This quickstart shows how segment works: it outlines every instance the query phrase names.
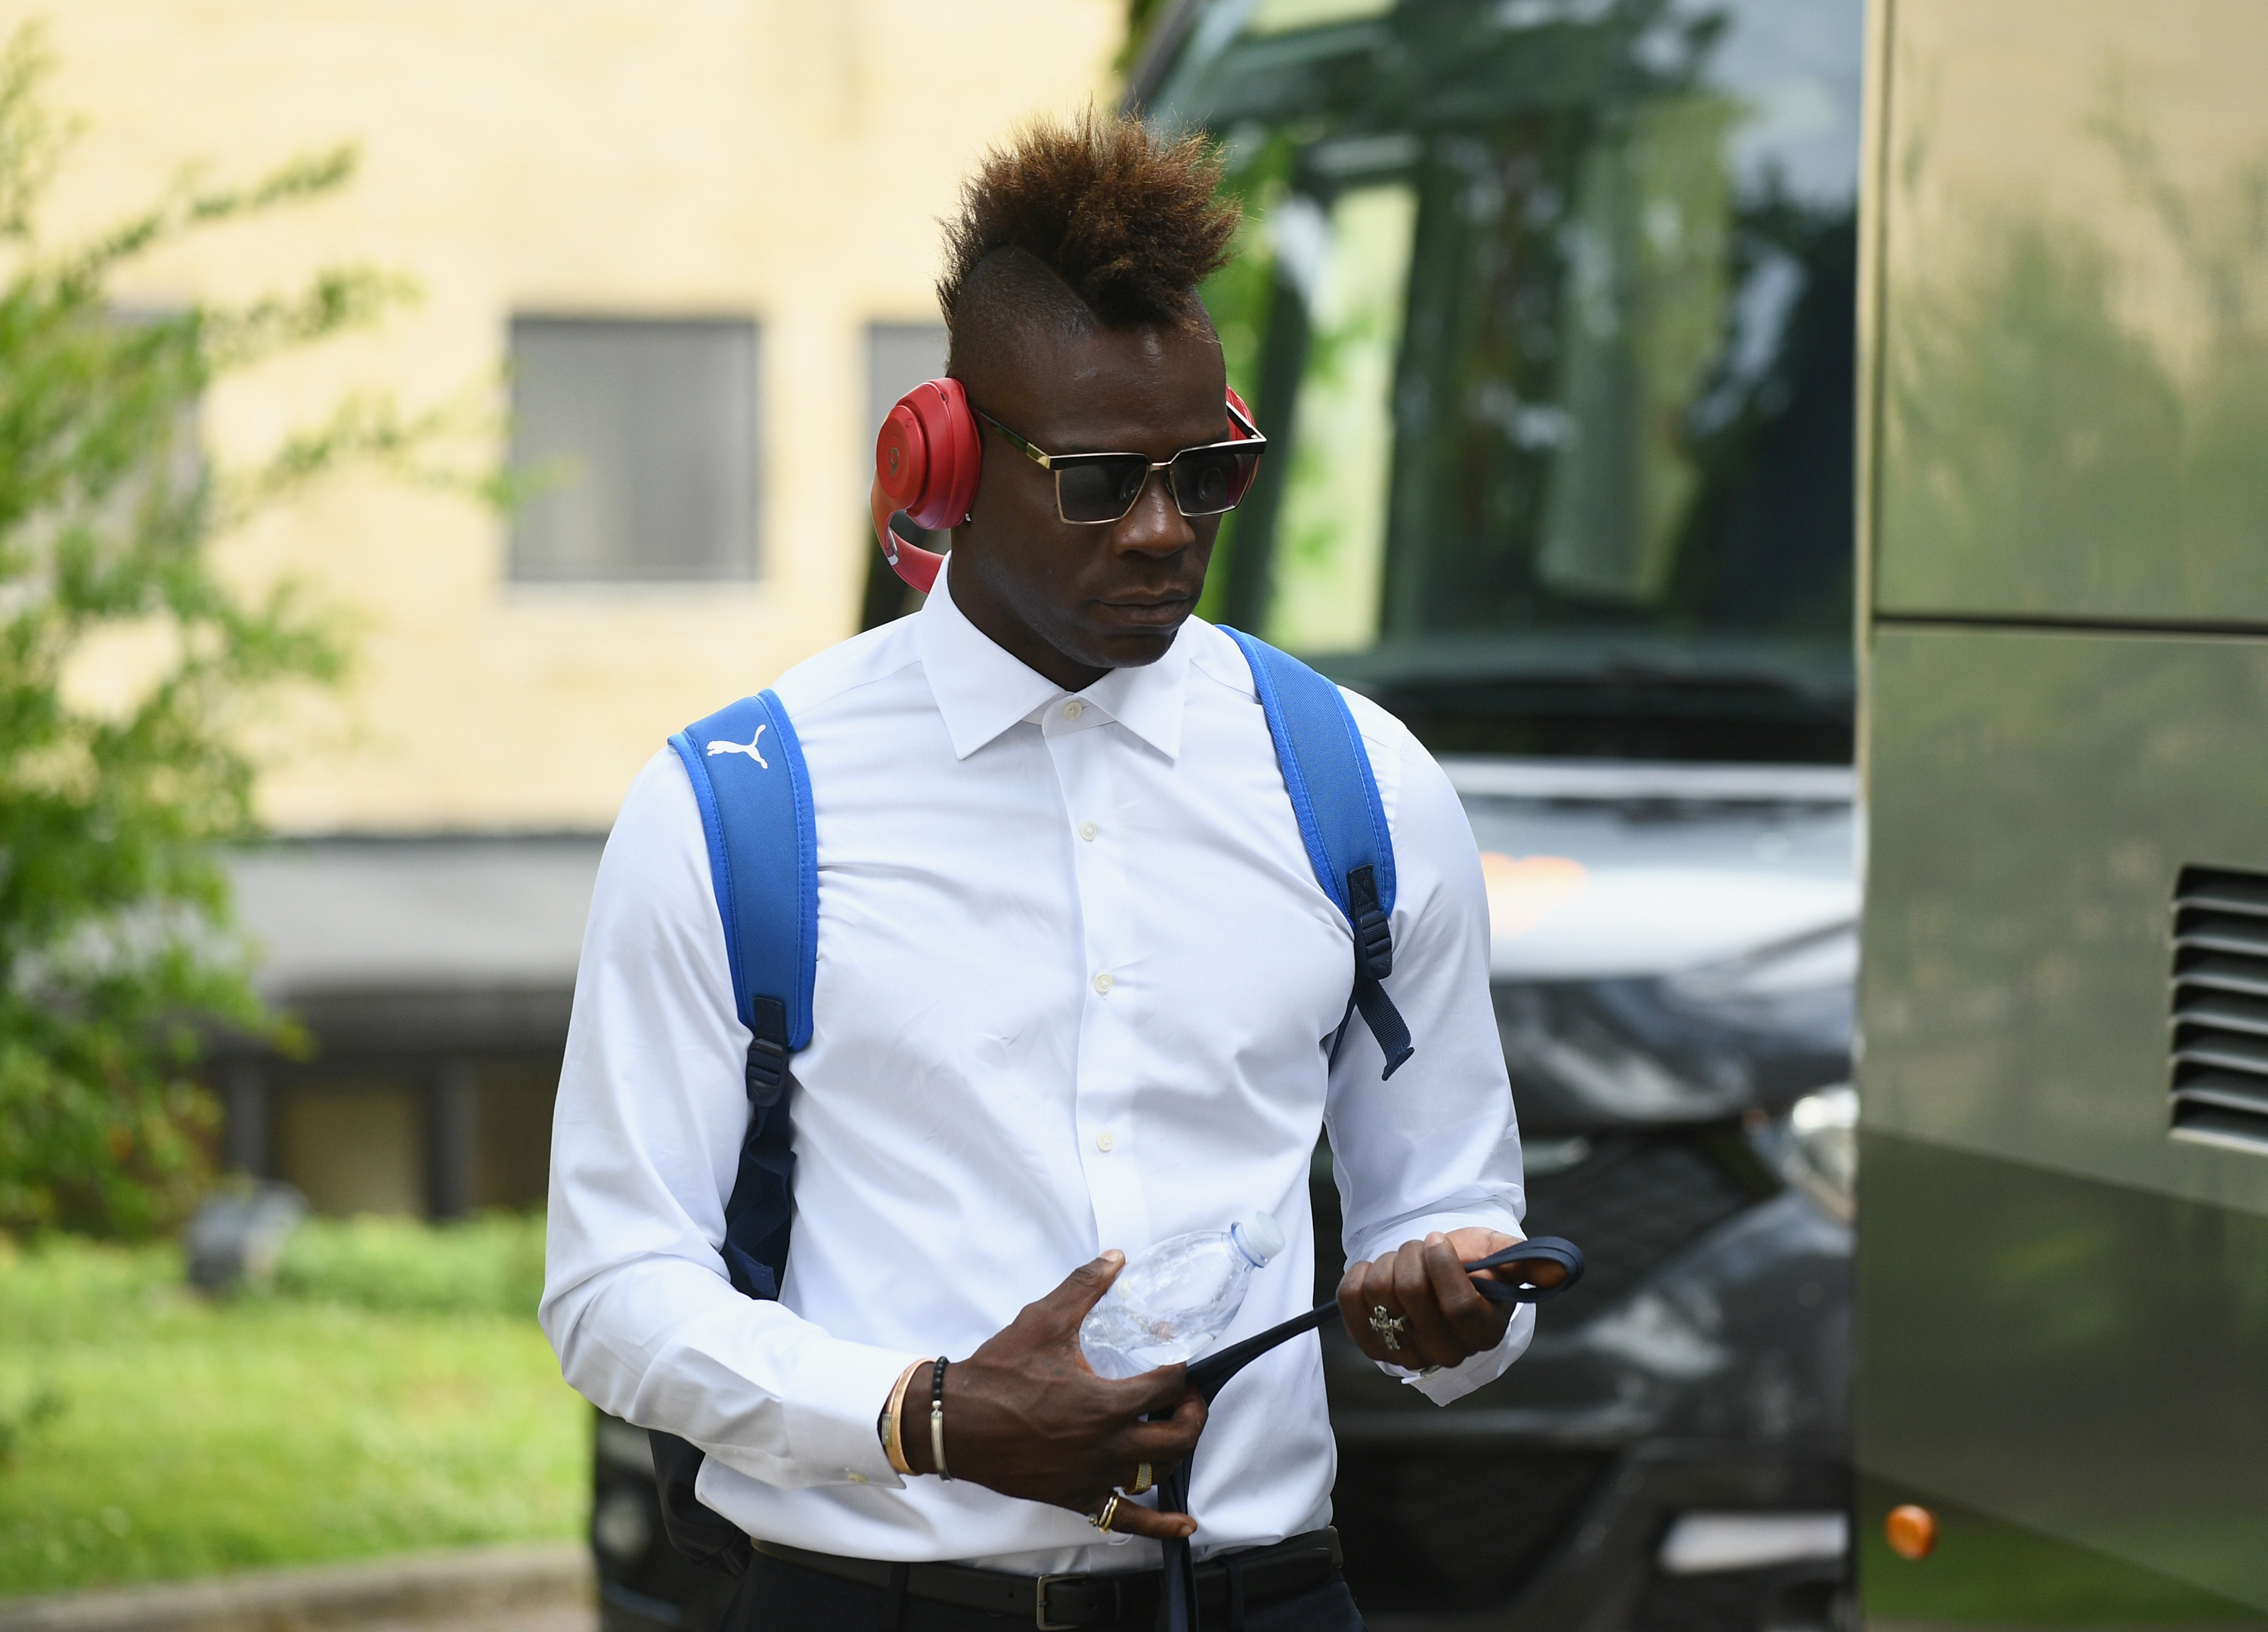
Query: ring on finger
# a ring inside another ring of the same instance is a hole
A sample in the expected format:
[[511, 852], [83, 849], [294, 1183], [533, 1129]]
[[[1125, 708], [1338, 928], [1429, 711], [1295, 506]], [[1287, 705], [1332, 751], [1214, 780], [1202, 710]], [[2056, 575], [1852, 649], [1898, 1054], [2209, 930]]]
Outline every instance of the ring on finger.
[[1096, 1514], [1090, 1516], [1090, 1523], [1100, 1532], [1110, 1532], [1113, 1519], [1123, 1497], [1114, 1492]]
[[1370, 1327], [1379, 1335], [1388, 1352], [1398, 1352], [1402, 1347], [1401, 1338], [1410, 1330], [1407, 1317], [1392, 1313], [1383, 1304], [1373, 1306], [1369, 1321]]
[[1154, 1483], [1152, 1465], [1147, 1462], [1140, 1462], [1138, 1467], [1133, 1481], [1124, 1489], [1124, 1494], [1130, 1496], [1139, 1496], [1152, 1489]]

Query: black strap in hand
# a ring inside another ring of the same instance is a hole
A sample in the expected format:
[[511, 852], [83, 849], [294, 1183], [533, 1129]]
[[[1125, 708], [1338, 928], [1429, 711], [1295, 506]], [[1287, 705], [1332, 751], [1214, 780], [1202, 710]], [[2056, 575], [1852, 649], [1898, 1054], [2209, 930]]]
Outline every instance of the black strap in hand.
[[[1476, 1274], [1476, 1288], [1492, 1302], [1539, 1303], [1565, 1291], [1582, 1277], [1586, 1265], [1580, 1248], [1561, 1237], [1539, 1237], [1525, 1239], [1462, 1267], [1469, 1272], [1484, 1272], [1516, 1263], [1539, 1261], [1557, 1264], [1566, 1273], [1558, 1283], [1544, 1287], [1526, 1277], [1510, 1286], [1485, 1274]], [[1300, 1334], [1320, 1327], [1339, 1312], [1336, 1301], [1323, 1304], [1188, 1365], [1187, 1384], [1210, 1405], [1227, 1382], [1251, 1362]], [[1194, 1557], [1188, 1540], [1166, 1539], [1157, 1632], [1198, 1632], [1198, 1602]], [[1187, 1512], [1193, 1453], [1158, 1482], [1159, 1512]]]
[[1523, 1240], [1462, 1267], [1469, 1272], [1492, 1270], [1514, 1263], [1543, 1261], [1556, 1264], [1565, 1273], [1556, 1283], [1543, 1286], [1526, 1275], [1512, 1285], [1492, 1277], [1476, 1278], [1476, 1286], [1484, 1298], [1498, 1303], [1540, 1303], [1566, 1291], [1582, 1277], [1586, 1265], [1580, 1248], [1561, 1237], [1538, 1237]]

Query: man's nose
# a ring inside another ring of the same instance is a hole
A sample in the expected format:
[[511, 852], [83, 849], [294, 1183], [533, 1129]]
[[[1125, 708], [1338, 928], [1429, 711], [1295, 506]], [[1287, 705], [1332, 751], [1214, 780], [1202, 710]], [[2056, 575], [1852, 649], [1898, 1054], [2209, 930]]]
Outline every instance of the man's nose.
[[1170, 470], [1150, 471], [1130, 511], [1121, 521], [1112, 540], [1115, 549], [1160, 556], [1174, 554], [1193, 545], [1197, 535], [1188, 518], [1182, 515], [1170, 491]]

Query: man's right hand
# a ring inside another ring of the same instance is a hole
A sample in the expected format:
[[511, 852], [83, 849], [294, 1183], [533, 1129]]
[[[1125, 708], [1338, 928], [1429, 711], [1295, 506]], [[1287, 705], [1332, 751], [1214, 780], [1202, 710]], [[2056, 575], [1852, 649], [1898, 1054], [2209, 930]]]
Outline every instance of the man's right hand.
[[[945, 1404], [946, 1454], [952, 1475], [1007, 1495], [1092, 1515], [1100, 1511], [1115, 1489], [1134, 1484], [1138, 1464], [1148, 1463], [1155, 1477], [1189, 1456], [1206, 1419], [1206, 1403], [1186, 1386], [1186, 1367], [1170, 1365], [1124, 1380], [1100, 1378], [1079, 1348], [1079, 1327], [1124, 1266], [1124, 1254], [1113, 1250], [1081, 1268], [966, 1358], [947, 1366]], [[916, 1473], [932, 1474], [927, 1370], [907, 1390], [901, 1440]], [[1194, 1533], [1195, 1519], [1121, 1501], [1112, 1522], [1113, 1532], [1161, 1539]], [[1144, 1415], [1168, 1411], [1170, 1417], [1150, 1423]]]

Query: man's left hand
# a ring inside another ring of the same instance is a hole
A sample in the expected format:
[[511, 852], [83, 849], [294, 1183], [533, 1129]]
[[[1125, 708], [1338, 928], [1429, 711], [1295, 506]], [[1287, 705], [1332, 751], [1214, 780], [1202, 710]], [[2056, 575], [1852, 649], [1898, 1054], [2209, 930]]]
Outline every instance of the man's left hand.
[[[1514, 1245], [1521, 1238], [1480, 1228], [1465, 1228], [1406, 1243], [1395, 1253], [1373, 1261], [1351, 1261], [1338, 1288], [1337, 1303], [1349, 1333], [1371, 1358], [1412, 1370], [1453, 1366], [1502, 1343], [1515, 1306], [1484, 1298], [1462, 1265]], [[1553, 1284], [1565, 1275], [1557, 1263], [1538, 1262], [1526, 1267], [1535, 1284]], [[1522, 1267], [1517, 1263], [1482, 1274], [1510, 1280]]]

